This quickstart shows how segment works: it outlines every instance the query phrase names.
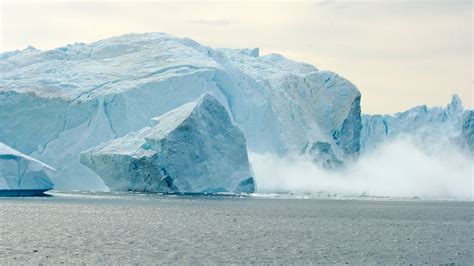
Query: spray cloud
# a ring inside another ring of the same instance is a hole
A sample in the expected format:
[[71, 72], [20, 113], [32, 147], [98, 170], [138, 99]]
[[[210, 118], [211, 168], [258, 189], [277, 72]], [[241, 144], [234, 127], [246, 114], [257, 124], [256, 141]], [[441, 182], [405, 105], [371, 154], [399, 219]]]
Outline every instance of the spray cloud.
[[255, 175], [259, 192], [320, 192], [343, 195], [354, 196], [364, 195], [371, 196], [396, 197], [418, 197], [426, 199], [464, 199], [473, 200], [473, 183], [472, 179], [473, 165], [473, 157], [451, 145], [439, 144], [429, 147], [422, 145], [412, 138], [402, 137], [382, 144], [374, 150], [363, 154], [358, 160], [338, 170], [325, 170], [312, 163], [310, 158], [304, 157], [288, 157], [280, 158], [274, 155], [249, 153]]

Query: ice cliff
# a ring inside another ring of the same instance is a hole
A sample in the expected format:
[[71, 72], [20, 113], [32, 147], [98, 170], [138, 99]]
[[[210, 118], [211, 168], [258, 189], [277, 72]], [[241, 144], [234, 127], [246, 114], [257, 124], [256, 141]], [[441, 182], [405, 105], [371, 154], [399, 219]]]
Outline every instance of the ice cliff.
[[120, 191], [165, 192], [187, 192], [191, 193], [214, 192], [255, 192], [254, 184], [247, 154], [246, 142], [243, 133], [237, 126], [233, 124], [224, 107], [212, 95], [206, 94], [194, 102], [185, 104], [162, 115], [153, 119], [154, 126], [146, 127], [123, 137], [112, 140], [82, 153], [80, 161], [102, 177], [106, 184], [111, 190]]
[[53, 177], [58, 189], [107, 189], [101, 179], [92, 171], [79, 163], [79, 153], [105, 142], [121, 137], [147, 126], [150, 120], [184, 104], [194, 101], [205, 92], [211, 92], [227, 110], [232, 121], [242, 129], [247, 140], [248, 149], [254, 152], [282, 155], [304, 153], [314, 157], [316, 163], [333, 164], [358, 156], [361, 124], [360, 109], [360, 93], [354, 85], [332, 72], [321, 71], [311, 65], [295, 62], [276, 54], [260, 56], [258, 49], [212, 49], [185, 38], [178, 38], [162, 33], [129, 34], [88, 44], [78, 43], [42, 52], [31, 47], [21, 51], [7, 52], [0, 55], [0, 140], [55, 167], [58, 171]]
[[[302, 155], [310, 156], [316, 164], [329, 168], [337, 167], [388, 140], [406, 134], [416, 137], [427, 145], [444, 139], [472, 151], [474, 146], [473, 112], [464, 110], [457, 95], [446, 108], [421, 106], [393, 115], [361, 115], [359, 91], [352, 83], [332, 72], [322, 71], [311, 65], [291, 61], [278, 54], [260, 55], [258, 49], [213, 49], [186, 38], [179, 38], [161, 33], [123, 35], [87, 44], [77, 43], [42, 52], [32, 47], [0, 54], [0, 141], [46, 163], [58, 170], [51, 177], [58, 189], [106, 190], [107, 186], [96, 173], [102, 171], [98, 165], [93, 171], [80, 163], [80, 153], [116, 139], [121, 141], [148, 128], [150, 120], [181, 106], [194, 102], [204, 93], [212, 93], [227, 112], [230, 120], [242, 130], [247, 142], [247, 150], [256, 153], [270, 153], [277, 156]], [[226, 190], [235, 189], [227, 185]]]
[[[54, 185], [50, 178], [51, 174], [54, 173], [55, 169], [47, 165], [8, 146], [0, 142], [0, 191], [11, 190], [45, 191], [52, 189]], [[2, 195], [1, 191], [0, 196]]]
[[448, 144], [457, 146], [473, 152], [474, 142], [474, 135], [473, 114], [473, 110], [464, 110], [461, 100], [457, 95], [453, 95], [450, 103], [445, 107], [435, 107], [429, 108], [424, 105], [415, 107], [406, 111], [392, 115], [362, 115], [361, 148], [362, 152], [376, 148], [378, 145], [388, 140], [403, 136], [409, 136], [414, 138], [420, 143], [427, 147], [444, 142]]
[[462, 119], [462, 128], [460, 138], [470, 151], [470, 152], [474, 154], [474, 111], [472, 110], [468, 110], [464, 112]]

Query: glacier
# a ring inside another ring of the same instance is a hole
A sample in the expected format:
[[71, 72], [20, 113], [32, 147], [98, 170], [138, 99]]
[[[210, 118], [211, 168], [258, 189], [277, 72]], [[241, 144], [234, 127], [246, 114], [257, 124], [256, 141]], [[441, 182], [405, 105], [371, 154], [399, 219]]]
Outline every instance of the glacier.
[[[248, 151], [257, 154], [270, 154], [281, 158], [299, 156], [310, 158], [313, 163], [326, 169], [341, 168], [349, 162], [357, 161], [360, 155], [371, 152], [385, 143], [402, 136], [409, 135], [426, 148], [454, 146], [474, 154], [474, 138], [473, 111], [464, 109], [460, 99], [455, 95], [446, 107], [419, 106], [394, 115], [362, 115], [361, 110], [361, 93], [351, 82], [332, 72], [320, 70], [311, 65], [290, 60], [278, 54], [260, 55], [259, 49], [213, 49], [187, 38], [179, 38], [163, 33], [143, 33], [118, 36], [87, 44], [77, 43], [45, 51], [32, 47], [0, 54], [0, 141], [53, 167], [50, 177], [58, 190], [91, 190], [108, 191], [112, 178], [106, 177], [98, 165], [93, 166], [85, 154], [102, 151], [107, 158], [112, 158], [103, 145], [115, 143], [128, 147], [127, 140], [139, 132], [151, 130], [156, 126], [149, 123], [154, 119], [184, 106], [195, 106], [202, 95], [209, 93], [221, 104], [232, 123], [242, 130]], [[211, 186], [229, 191], [248, 191], [255, 187], [254, 179], [247, 179], [239, 186]], [[127, 163], [137, 154], [128, 150]], [[136, 144], [147, 141], [136, 136]], [[120, 175], [113, 169], [109, 169], [115, 177]], [[189, 186], [193, 192], [203, 189]]]
[[469, 153], [474, 152], [474, 135], [473, 114], [473, 110], [464, 110], [461, 100], [457, 95], [453, 95], [449, 104], [445, 107], [433, 107], [429, 108], [425, 105], [415, 107], [403, 112], [397, 113], [393, 115], [362, 115], [362, 127], [360, 143], [361, 147], [361, 152], [371, 151], [386, 141], [405, 136], [410, 136], [418, 143], [427, 149], [445, 146], [455, 146], [465, 150]]
[[0, 142], [0, 196], [16, 196], [39, 195], [46, 191], [53, 189], [54, 185], [50, 178], [50, 177], [55, 171], [55, 169], [4, 144]]
[[119, 138], [148, 126], [150, 120], [180, 106], [194, 101], [207, 92], [212, 93], [226, 109], [231, 119], [244, 133], [249, 151], [260, 153], [271, 153], [280, 156], [303, 153], [313, 157], [316, 163], [331, 165], [358, 157], [360, 147], [360, 134], [362, 126], [360, 111], [360, 92], [351, 82], [331, 72], [319, 70], [314, 66], [289, 60], [278, 54], [260, 55], [258, 49], [213, 49], [186, 38], [179, 38], [163, 33], [126, 34], [88, 44], [77, 43], [45, 51], [32, 48], [0, 54], [0, 140], [58, 169], [52, 177], [57, 189], [102, 190], [108, 189], [101, 178], [94, 172], [80, 163], [80, 153], [110, 140]]
[[255, 191], [255, 184], [248, 159], [245, 137], [243, 133], [231, 120], [225, 108], [211, 94], [205, 94], [193, 102], [185, 104], [162, 115], [152, 119], [154, 125], [146, 127], [120, 138], [115, 139], [81, 153], [81, 162], [102, 177], [108, 187], [114, 191], [161, 192], [172, 193], [239, 192], [251, 193]]

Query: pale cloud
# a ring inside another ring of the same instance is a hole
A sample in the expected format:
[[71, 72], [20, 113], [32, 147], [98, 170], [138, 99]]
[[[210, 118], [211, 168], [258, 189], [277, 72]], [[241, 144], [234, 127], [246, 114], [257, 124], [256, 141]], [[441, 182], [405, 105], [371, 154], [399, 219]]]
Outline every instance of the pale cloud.
[[357, 85], [363, 94], [362, 107], [364, 112], [373, 113], [400, 111], [417, 104], [446, 105], [452, 93], [459, 93], [466, 106], [472, 108], [472, 3], [468, 1], [368, 1], [312, 1], [290, 2], [242, 2], [226, 1], [222, 2], [196, 1], [133, 2], [87, 1], [69, 3], [65, 1], [47, 2], [2, 2], [1, 7], [1, 51], [19, 49], [31, 45], [44, 50], [79, 41], [90, 42], [117, 35], [133, 32], [166, 32], [179, 37], [189, 37], [203, 44], [213, 47], [261, 47], [262, 53], [281, 53], [289, 58], [314, 64], [320, 69], [334, 71], [347, 78]]

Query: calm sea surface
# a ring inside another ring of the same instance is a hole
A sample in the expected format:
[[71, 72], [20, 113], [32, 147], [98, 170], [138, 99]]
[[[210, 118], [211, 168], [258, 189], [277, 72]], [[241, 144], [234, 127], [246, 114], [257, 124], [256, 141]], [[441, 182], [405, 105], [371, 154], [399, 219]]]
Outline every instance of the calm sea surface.
[[0, 198], [0, 264], [57, 264], [61, 263], [112, 264], [196, 264], [223, 263], [334, 264], [365, 264], [369, 263], [392, 264], [430, 264], [451, 263], [472, 264], [474, 244], [473, 202], [407, 200], [403, 201], [389, 200], [299, 199], [256, 197], [210, 196], [173, 196], [130, 194], [76, 194], [54, 193], [53, 197], [31, 198]]

